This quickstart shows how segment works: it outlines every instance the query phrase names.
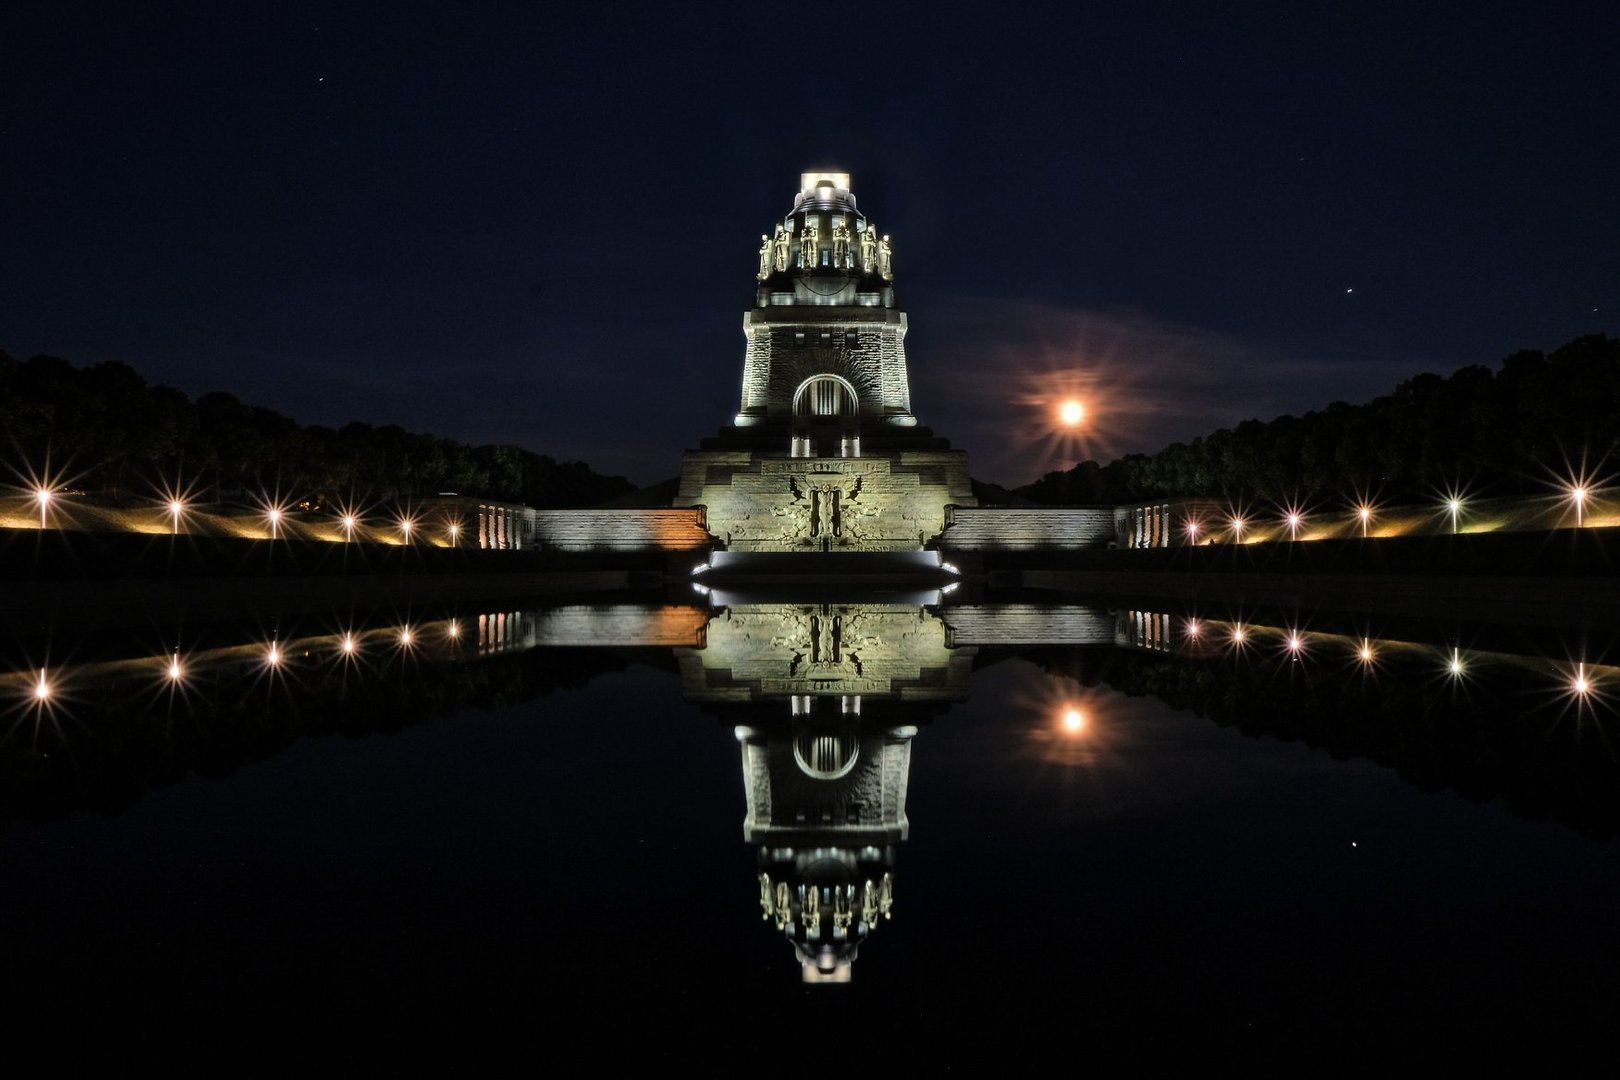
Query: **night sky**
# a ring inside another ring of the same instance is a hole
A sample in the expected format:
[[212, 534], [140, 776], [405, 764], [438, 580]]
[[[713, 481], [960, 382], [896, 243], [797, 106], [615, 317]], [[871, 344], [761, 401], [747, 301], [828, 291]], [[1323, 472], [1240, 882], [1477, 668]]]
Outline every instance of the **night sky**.
[[[912, 320], [908, 343], [914, 411], [968, 453], [976, 477], [1013, 484], [1086, 455], [1104, 461], [1233, 423], [1384, 394], [1400, 380], [1620, 327], [1620, 4], [1094, 5], [776, 5], [351, 4], [59, 5], [26, 1], [0, 13], [7, 80], [0, 98], [0, 346], [20, 358], [47, 351], [81, 365], [116, 359], [193, 395], [222, 389], [309, 423], [394, 423], [475, 443], [510, 442], [650, 483], [676, 474], [680, 453], [735, 413], [759, 235], [790, 208], [801, 170], [848, 170], [862, 211], [894, 240], [897, 298]], [[1072, 391], [1092, 410], [1083, 440], [1050, 438], [1052, 405]]]

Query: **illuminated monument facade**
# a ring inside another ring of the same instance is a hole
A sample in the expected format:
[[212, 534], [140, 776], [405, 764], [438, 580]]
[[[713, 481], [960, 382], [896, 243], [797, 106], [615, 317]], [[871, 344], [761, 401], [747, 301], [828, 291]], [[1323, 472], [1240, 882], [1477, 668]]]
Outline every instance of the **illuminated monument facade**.
[[974, 506], [965, 455], [920, 425], [912, 412], [905, 351], [906, 315], [895, 306], [892, 241], [858, 210], [847, 173], [804, 173], [791, 211], [760, 239], [754, 306], [744, 315], [745, 352], [740, 409], [732, 424], [685, 455], [676, 507], [704, 507], [706, 527], [722, 547], [733, 552], [884, 552], [924, 550], [946, 527], [947, 506]]

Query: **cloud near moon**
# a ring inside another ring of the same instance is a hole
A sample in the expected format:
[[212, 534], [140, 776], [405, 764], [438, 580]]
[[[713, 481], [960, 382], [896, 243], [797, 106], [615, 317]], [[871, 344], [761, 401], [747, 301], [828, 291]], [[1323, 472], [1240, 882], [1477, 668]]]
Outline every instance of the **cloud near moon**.
[[[907, 341], [915, 409], [924, 420], [967, 451], [976, 477], [1013, 486], [1088, 457], [1103, 463], [1130, 452], [1151, 452], [1251, 418], [1262, 419], [1324, 407], [1335, 400], [1363, 401], [1392, 389], [1397, 381], [1425, 369], [1412, 361], [1328, 359], [1290, 355], [1282, 349], [1135, 313], [1065, 308], [1031, 302], [955, 297], [936, 310], [912, 315], [915, 328]], [[1066, 425], [1059, 410], [1068, 400], [1083, 403], [1083, 420]]]

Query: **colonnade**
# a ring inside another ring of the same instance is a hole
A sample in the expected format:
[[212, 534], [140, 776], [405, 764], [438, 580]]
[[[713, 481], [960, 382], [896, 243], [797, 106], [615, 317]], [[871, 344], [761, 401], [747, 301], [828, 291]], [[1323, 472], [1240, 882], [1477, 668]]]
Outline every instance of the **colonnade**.
[[1166, 503], [1132, 507], [1125, 512], [1118, 524], [1118, 546], [1126, 548], [1170, 547], [1173, 528], [1171, 505]]
[[478, 529], [478, 547], [485, 549], [513, 550], [522, 548], [522, 509], [495, 505], [480, 504], [477, 511]]
[[1171, 633], [1171, 617], [1168, 613], [1125, 610], [1116, 614], [1115, 644], [1160, 652], [1168, 651], [1173, 639]]
[[529, 619], [524, 612], [514, 611], [479, 614], [477, 621], [477, 650], [480, 655], [527, 649], [535, 644]]

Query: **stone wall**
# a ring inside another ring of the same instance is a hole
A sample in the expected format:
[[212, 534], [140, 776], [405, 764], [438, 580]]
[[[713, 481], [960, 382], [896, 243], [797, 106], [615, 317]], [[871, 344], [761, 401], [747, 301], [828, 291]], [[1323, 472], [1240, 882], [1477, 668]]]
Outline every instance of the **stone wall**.
[[835, 374], [847, 380], [857, 391], [862, 416], [909, 416], [910, 400], [904, 343], [907, 327], [905, 313], [881, 308], [812, 308], [795, 310], [757, 309], [744, 315], [746, 346], [739, 423], [755, 422], [768, 415], [786, 415], [791, 411], [794, 393], [805, 380], [820, 374]]
[[976, 551], [1055, 550], [1107, 546], [1116, 536], [1116, 513], [1113, 507], [979, 507], [957, 506], [949, 509], [946, 526], [937, 546], [944, 550]]
[[911, 728], [889, 729], [867, 726], [859, 729], [859, 749], [855, 765], [846, 776], [830, 781], [809, 777], [796, 765], [791, 738], [769, 737], [759, 729], [739, 728], [747, 812], [743, 830], [745, 842], [754, 844], [791, 842], [796, 836], [813, 835], [823, 844], [832, 838], [845, 845], [865, 844], [884, 845], [906, 840], [909, 830], [905, 807], [910, 760]]
[[975, 645], [1090, 645], [1113, 644], [1117, 639], [1116, 619], [1103, 609], [1083, 605], [1002, 603], [943, 607], [939, 614], [948, 627], [948, 644], [953, 648]]
[[712, 545], [712, 539], [705, 530], [702, 510], [694, 508], [682, 509], [556, 509], [532, 510], [535, 540], [541, 548], [565, 551], [688, 551], [704, 549]]

